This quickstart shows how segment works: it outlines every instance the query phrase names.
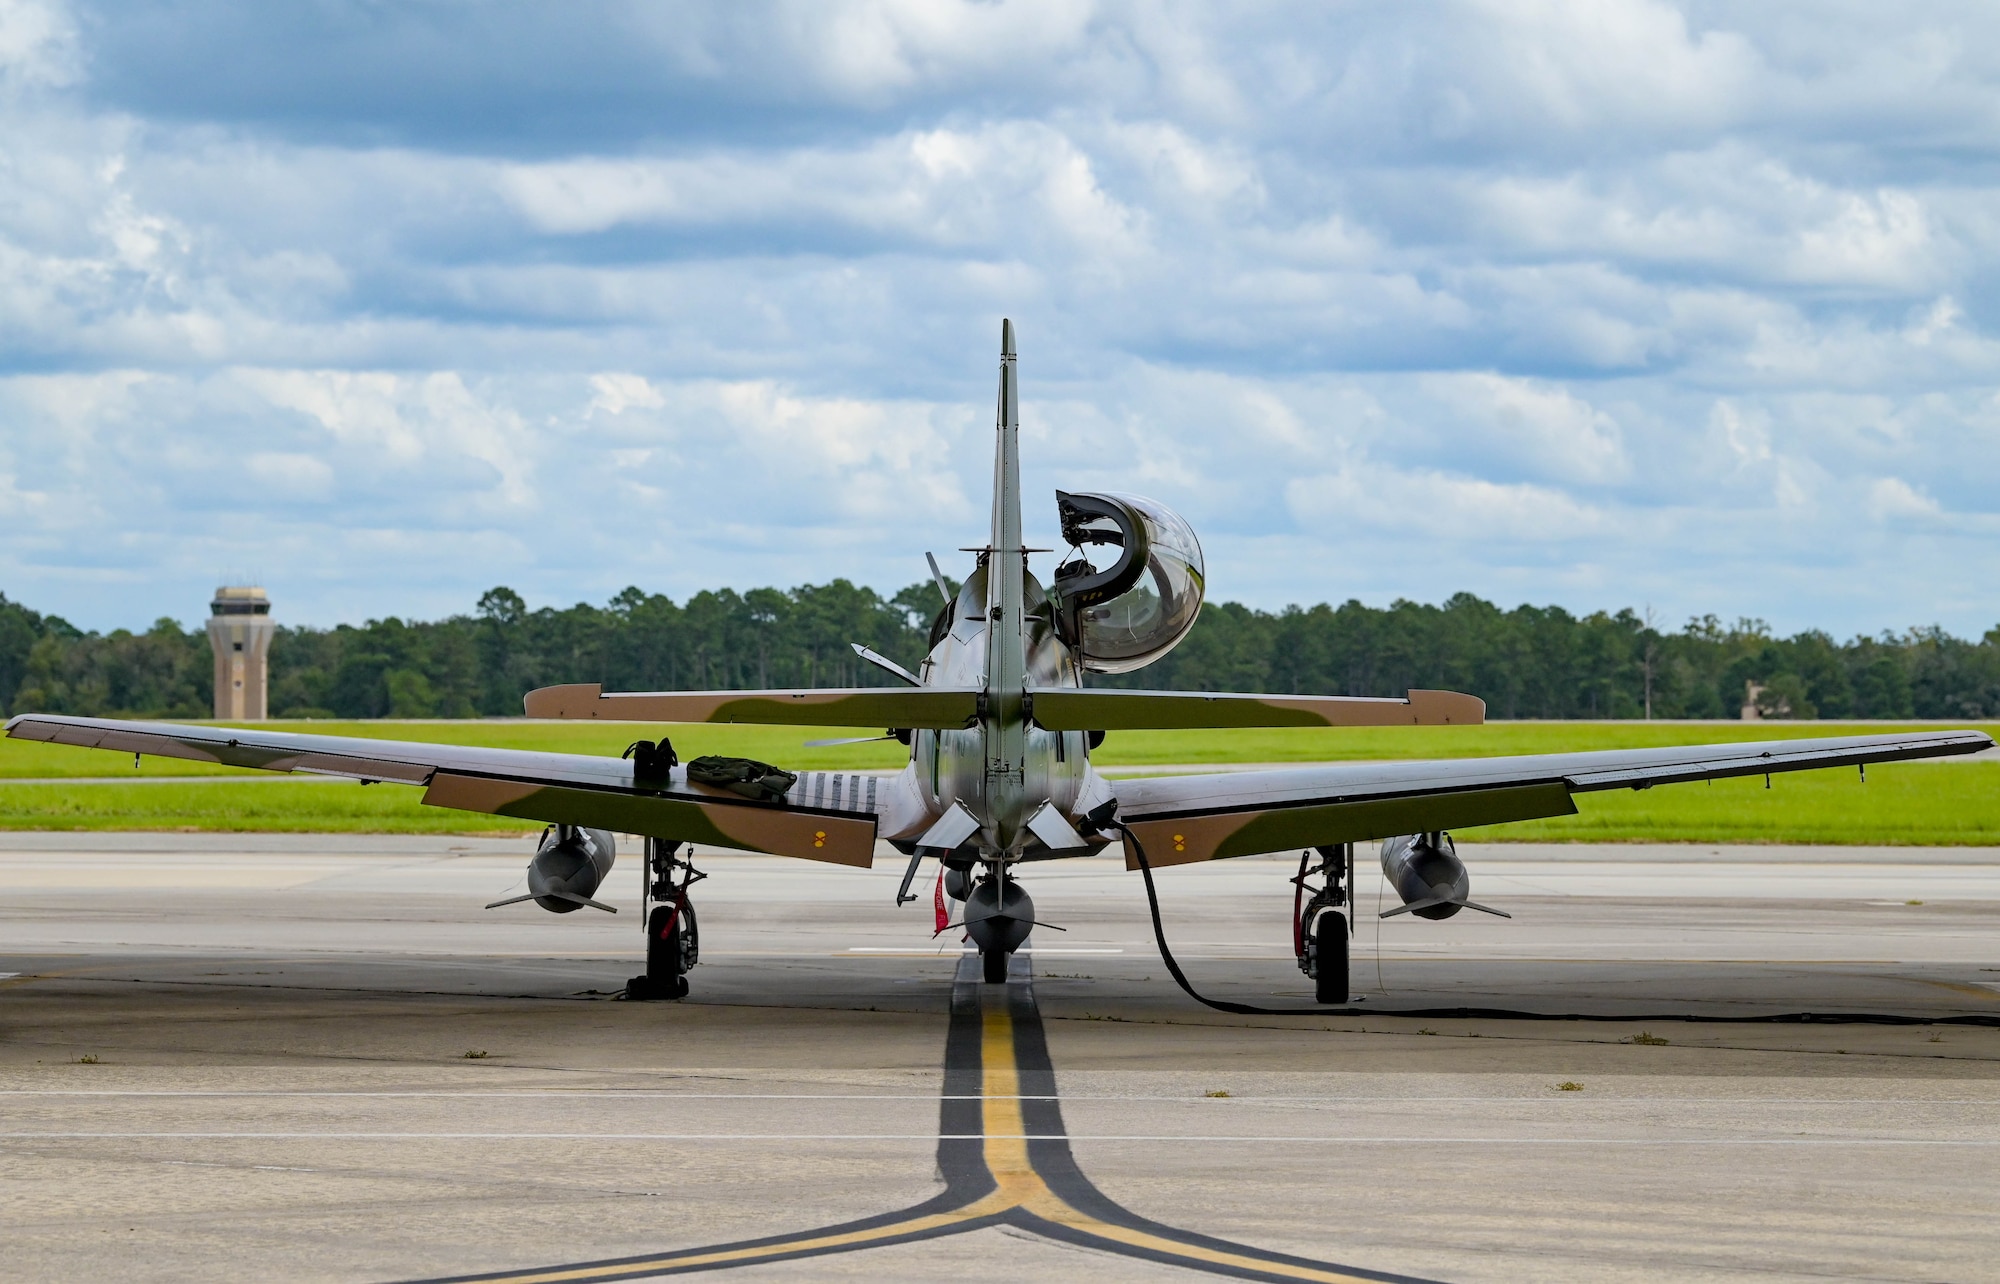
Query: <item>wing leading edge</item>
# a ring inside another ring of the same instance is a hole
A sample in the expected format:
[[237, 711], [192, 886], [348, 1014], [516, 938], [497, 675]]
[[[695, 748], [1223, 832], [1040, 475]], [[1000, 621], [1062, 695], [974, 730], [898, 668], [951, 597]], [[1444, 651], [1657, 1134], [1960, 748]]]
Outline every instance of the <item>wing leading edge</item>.
[[1405, 698], [1270, 695], [1234, 693], [1144, 691], [1099, 688], [1032, 689], [1027, 696], [1030, 717], [1047, 730], [1209, 729], [1320, 726], [1478, 725], [1484, 722], [1485, 701], [1473, 696], [1447, 691], [1411, 690]]
[[[1168, 865], [1429, 831], [1573, 814], [1577, 793], [1978, 752], [1993, 746], [1991, 738], [1977, 731], [1948, 731], [1419, 762], [1343, 763], [1256, 772], [1127, 780], [1113, 784], [1122, 819], [1145, 845], [1150, 864]], [[1127, 867], [1137, 867], [1127, 840]]]
[[[979, 689], [912, 686], [893, 688], [824, 688], [752, 691], [605, 693], [599, 683], [550, 686], [527, 693], [523, 707], [530, 718], [699, 723], [741, 723], [955, 729], [977, 722], [982, 694]], [[1232, 693], [1135, 691], [1114, 689], [1053, 688], [1029, 691], [1026, 706], [1032, 719], [1048, 731], [1313, 726], [1476, 725], [1484, 721], [1484, 701], [1456, 692], [1413, 690], [1404, 698], [1269, 695]], [[882, 664], [891, 663], [862, 649], [865, 657]]]
[[528, 692], [523, 702], [529, 718], [695, 723], [742, 723], [820, 726], [872, 726], [943, 729], [963, 728], [977, 721], [981, 691], [971, 688], [910, 687], [876, 688], [827, 688], [741, 691], [604, 693], [599, 683], [557, 685]]
[[638, 782], [634, 762], [621, 758], [203, 726], [24, 714], [7, 722], [7, 734], [15, 738], [201, 761], [230, 766], [424, 786], [426, 804], [550, 823], [578, 824], [759, 852], [868, 867], [881, 813], [893, 803], [868, 776], [804, 772], [782, 802], [761, 804], [687, 780], [686, 767], [675, 767], [664, 780]]

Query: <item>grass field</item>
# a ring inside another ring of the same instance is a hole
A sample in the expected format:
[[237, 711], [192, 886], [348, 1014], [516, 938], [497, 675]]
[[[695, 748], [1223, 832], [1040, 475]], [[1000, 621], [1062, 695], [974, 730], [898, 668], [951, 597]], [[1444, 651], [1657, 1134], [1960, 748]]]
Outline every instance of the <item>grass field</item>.
[[[2000, 762], [1878, 764], [1864, 786], [1850, 770], [1780, 775], [1766, 791], [1761, 779], [1582, 795], [1579, 816], [1464, 831], [1472, 841], [1622, 841], [2000, 845]], [[381, 832], [520, 832], [522, 822], [422, 807], [415, 789], [289, 778], [150, 757], [135, 770], [128, 756], [0, 739], [0, 829]], [[1914, 724], [1763, 723], [1574, 723], [1497, 723], [1474, 728], [1298, 729], [1200, 732], [1124, 732], [1110, 737], [1093, 759], [1106, 766], [1483, 756], [1891, 731]], [[323, 722], [288, 724], [311, 733], [616, 755], [632, 739], [660, 728], [495, 720], [467, 722]], [[684, 758], [711, 752], [760, 758], [792, 767], [866, 769], [898, 766], [906, 751], [894, 742], [805, 750], [803, 741], [868, 730], [689, 726], [667, 728]]]

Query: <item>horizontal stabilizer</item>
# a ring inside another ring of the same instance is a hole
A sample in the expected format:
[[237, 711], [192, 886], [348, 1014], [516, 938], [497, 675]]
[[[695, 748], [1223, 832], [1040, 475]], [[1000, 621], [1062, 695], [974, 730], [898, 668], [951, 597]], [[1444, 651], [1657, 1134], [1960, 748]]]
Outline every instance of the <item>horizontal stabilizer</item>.
[[1403, 699], [1369, 697], [1272, 695], [1225, 693], [1132, 691], [1109, 689], [1057, 688], [1030, 692], [1030, 711], [1036, 723], [1049, 730], [1203, 729], [1314, 726], [1478, 725], [1484, 721], [1485, 703], [1477, 697], [1453, 692], [1413, 690]]
[[526, 715], [531, 718], [694, 723], [744, 723], [786, 725], [958, 729], [977, 721], [979, 693], [976, 689], [918, 687], [631, 693], [604, 694], [600, 683], [551, 686], [529, 692], [523, 701]]

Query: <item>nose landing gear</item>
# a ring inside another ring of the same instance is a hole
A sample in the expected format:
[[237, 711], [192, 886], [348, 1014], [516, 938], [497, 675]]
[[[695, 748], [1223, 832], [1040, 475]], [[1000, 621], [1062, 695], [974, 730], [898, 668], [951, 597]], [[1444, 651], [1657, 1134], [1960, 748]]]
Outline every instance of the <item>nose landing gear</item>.
[[[1317, 1003], [1344, 1006], [1350, 1001], [1349, 924], [1341, 908], [1351, 905], [1354, 870], [1351, 843], [1318, 847], [1301, 853], [1299, 872], [1292, 881], [1295, 888], [1293, 944], [1300, 969], [1314, 979]], [[1309, 888], [1306, 879], [1318, 876], [1325, 881], [1317, 888]], [[1307, 869], [1314, 852], [1320, 857], [1319, 865]]]
[[680, 842], [647, 838], [645, 882], [642, 891], [642, 909], [648, 898], [660, 902], [644, 914], [647, 936], [646, 972], [629, 980], [624, 996], [629, 1000], [661, 1000], [685, 998], [690, 988], [685, 973], [698, 962], [699, 951], [697, 918], [688, 893], [692, 885], [707, 876], [678, 855]]

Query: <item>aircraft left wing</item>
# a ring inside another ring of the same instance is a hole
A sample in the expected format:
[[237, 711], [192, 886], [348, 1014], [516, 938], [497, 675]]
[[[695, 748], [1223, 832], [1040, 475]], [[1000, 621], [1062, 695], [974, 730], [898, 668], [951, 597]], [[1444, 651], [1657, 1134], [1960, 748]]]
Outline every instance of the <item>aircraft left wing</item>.
[[[1334, 763], [1254, 772], [1122, 780], [1111, 785], [1119, 804], [1118, 816], [1143, 842], [1149, 864], [1158, 866], [1576, 813], [1573, 794], [1617, 788], [1646, 789], [1654, 785], [1977, 752], [1994, 746], [1985, 733], [1965, 730], [1427, 761]], [[1125, 840], [1128, 868], [1138, 867], [1129, 839]]]
[[514, 817], [533, 822], [583, 825], [774, 854], [866, 867], [871, 863], [878, 822], [897, 800], [873, 775], [820, 772], [798, 773], [798, 781], [780, 802], [758, 802], [687, 780], [686, 767], [676, 767], [663, 778], [639, 780], [632, 760], [597, 756], [305, 734], [301, 733], [23, 713], [5, 724], [9, 737], [125, 752], [182, 758], [230, 766], [424, 786], [426, 804]]
[[742, 723], [824, 726], [868, 726], [951, 729], [967, 727], [977, 720], [982, 692], [972, 688], [911, 687], [877, 688], [825, 688], [700, 692], [604, 693], [600, 683], [558, 685], [530, 691], [523, 700], [527, 717], [535, 718], [696, 723]]

